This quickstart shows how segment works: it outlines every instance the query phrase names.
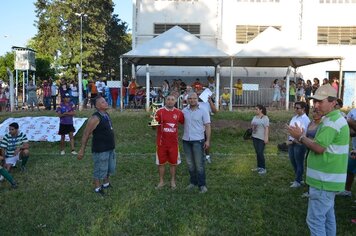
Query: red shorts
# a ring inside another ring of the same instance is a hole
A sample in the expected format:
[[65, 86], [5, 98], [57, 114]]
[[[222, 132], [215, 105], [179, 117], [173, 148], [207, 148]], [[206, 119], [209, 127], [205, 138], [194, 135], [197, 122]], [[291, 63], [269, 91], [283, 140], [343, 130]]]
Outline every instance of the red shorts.
[[167, 163], [171, 164], [172, 165], [176, 165], [181, 163], [179, 150], [178, 145], [162, 146], [157, 146], [156, 157], [156, 164], [159, 165], [163, 165]]

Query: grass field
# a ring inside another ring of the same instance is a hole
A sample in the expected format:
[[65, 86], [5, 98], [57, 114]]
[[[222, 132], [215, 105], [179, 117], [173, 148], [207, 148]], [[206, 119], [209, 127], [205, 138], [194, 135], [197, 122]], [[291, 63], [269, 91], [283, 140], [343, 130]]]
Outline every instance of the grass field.
[[[59, 143], [45, 143], [41, 142], [31, 143], [31, 155], [26, 173], [22, 173], [16, 168], [12, 174], [19, 183], [19, 189], [11, 190], [7, 182], [0, 183], [0, 235], [309, 235], [305, 220], [308, 200], [300, 196], [307, 188], [290, 189], [289, 185], [293, 178], [292, 168], [287, 155], [277, 151], [276, 145], [285, 139], [283, 124], [287, 122], [293, 114], [280, 111], [275, 111], [268, 114], [271, 121], [271, 137], [266, 149], [266, 163], [268, 172], [264, 177], [250, 171], [257, 164], [251, 141], [243, 141], [242, 135], [253, 115], [252, 111], [222, 112], [213, 116], [212, 163], [207, 165], [207, 183], [209, 191], [205, 194], [199, 194], [197, 190], [191, 192], [184, 189], [189, 180], [183, 152], [183, 163], [178, 167], [177, 178], [177, 189], [173, 191], [168, 188], [156, 191], [154, 187], [158, 182], [157, 168], [154, 163], [155, 153], [155, 132], [146, 125], [150, 119], [148, 113], [131, 111], [122, 113], [111, 112], [115, 131], [118, 157], [117, 174], [111, 178], [114, 188], [108, 190], [106, 198], [101, 198], [92, 192], [92, 163], [89, 146], [84, 160], [79, 161], [71, 155], [59, 156]], [[356, 211], [351, 208], [354, 199], [346, 198], [336, 198], [336, 210], [338, 235], [355, 235], [356, 225], [351, 225], [350, 219], [356, 216]], [[12, 117], [21, 116], [54, 115], [53, 113], [41, 111], [40, 113], [13, 113]], [[83, 130], [82, 128], [75, 138], [78, 149]], [[80, 117], [88, 117], [93, 111], [83, 111], [76, 116]], [[10, 114], [1, 113], [0, 117], [1, 121], [5, 120]]]

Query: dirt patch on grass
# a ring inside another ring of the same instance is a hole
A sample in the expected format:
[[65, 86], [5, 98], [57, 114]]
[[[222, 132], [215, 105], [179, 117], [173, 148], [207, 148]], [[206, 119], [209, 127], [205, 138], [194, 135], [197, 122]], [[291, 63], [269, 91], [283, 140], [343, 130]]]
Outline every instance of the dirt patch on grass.
[[249, 127], [250, 127], [250, 122], [246, 121], [232, 120], [214, 120], [211, 124], [212, 129], [219, 129], [230, 128], [241, 129], [245, 129]]
[[[214, 132], [219, 132], [219, 130], [225, 130], [227, 129], [229, 133], [237, 133], [244, 132], [247, 128], [251, 127], [251, 125], [250, 121], [232, 120], [213, 120], [211, 124], [212, 130], [216, 131]], [[287, 137], [287, 133], [284, 127], [286, 123], [282, 122], [278, 122], [276, 123], [270, 123], [269, 132], [270, 141], [271, 140], [278, 142], [276, 143], [285, 141]]]

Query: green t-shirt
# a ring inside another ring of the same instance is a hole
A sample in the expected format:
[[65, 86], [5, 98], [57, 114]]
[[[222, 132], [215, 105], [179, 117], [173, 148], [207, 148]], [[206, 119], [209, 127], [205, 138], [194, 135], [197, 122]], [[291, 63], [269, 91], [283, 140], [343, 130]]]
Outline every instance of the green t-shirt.
[[85, 90], [88, 88], [88, 80], [87, 79], [83, 79], [82, 82], [84, 91]]
[[315, 142], [326, 149], [322, 154], [318, 154], [312, 151], [311, 150], [308, 156], [307, 163], [306, 181], [308, 185], [315, 188], [328, 191], [344, 191], [346, 178], [349, 147], [349, 128], [346, 119], [340, 115], [339, 110], [334, 110], [323, 117], [315, 137]]

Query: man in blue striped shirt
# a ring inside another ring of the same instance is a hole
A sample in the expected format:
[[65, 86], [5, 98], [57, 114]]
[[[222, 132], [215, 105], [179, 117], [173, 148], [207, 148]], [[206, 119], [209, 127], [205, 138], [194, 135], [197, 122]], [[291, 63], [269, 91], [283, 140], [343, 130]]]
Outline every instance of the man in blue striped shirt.
[[18, 123], [14, 122], [9, 125], [9, 133], [5, 135], [3, 139], [0, 143], [1, 152], [0, 156], [6, 160], [4, 166], [9, 172], [12, 167], [16, 165], [17, 161], [21, 160], [22, 164], [21, 165], [21, 170], [24, 171], [27, 169], [25, 167], [29, 157], [29, 145], [28, 140], [25, 133], [19, 132], [19, 127]]

